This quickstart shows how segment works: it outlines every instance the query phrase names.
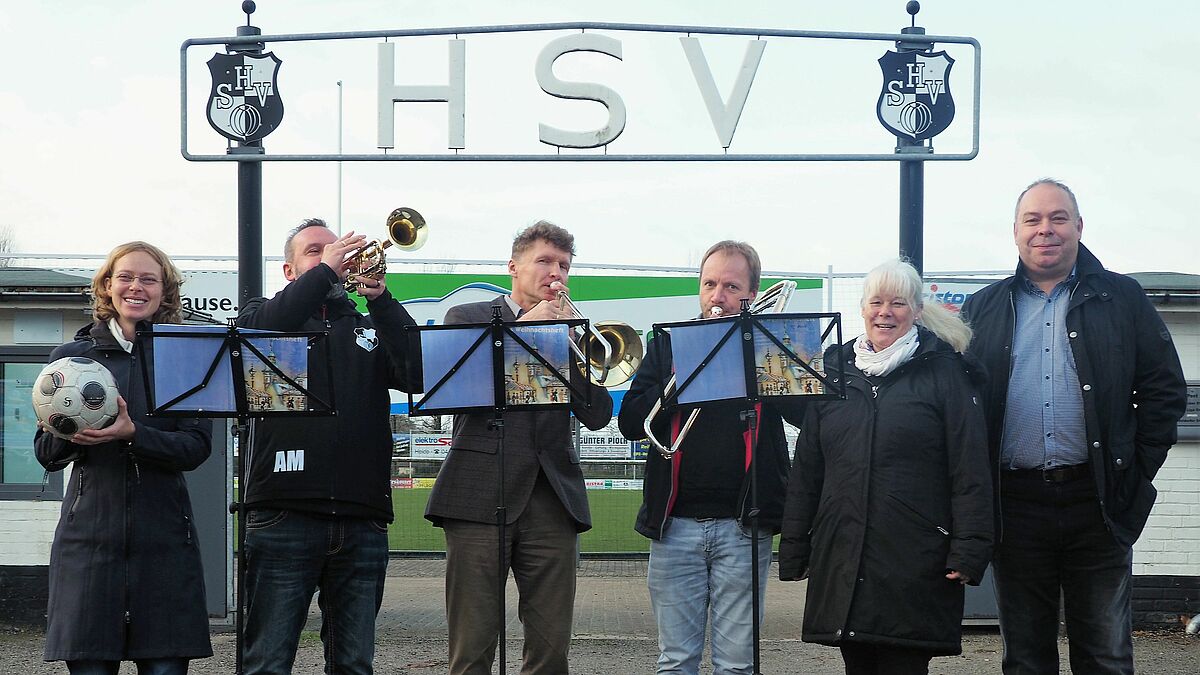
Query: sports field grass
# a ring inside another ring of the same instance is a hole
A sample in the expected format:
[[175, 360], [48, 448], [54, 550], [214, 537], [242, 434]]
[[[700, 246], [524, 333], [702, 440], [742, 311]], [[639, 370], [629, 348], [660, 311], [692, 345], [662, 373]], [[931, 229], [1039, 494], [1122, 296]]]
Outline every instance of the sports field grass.
[[[650, 541], [633, 531], [633, 526], [641, 500], [641, 490], [588, 490], [588, 495], [594, 527], [580, 537], [581, 552], [648, 552]], [[389, 548], [395, 551], [445, 551], [445, 544], [442, 530], [433, 526], [423, 516], [430, 490], [419, 488], [393, 489], [393, 503], [396, 519], [389, 529]]]

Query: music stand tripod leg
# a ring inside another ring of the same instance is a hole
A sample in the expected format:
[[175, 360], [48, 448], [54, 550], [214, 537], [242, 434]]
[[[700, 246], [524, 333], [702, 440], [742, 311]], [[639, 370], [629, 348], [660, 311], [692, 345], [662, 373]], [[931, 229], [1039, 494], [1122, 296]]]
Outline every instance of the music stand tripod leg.
[[499, 475], [498, 498], [496, 513], [498, 538], [497, 579], [499, 631], [498, 640], [498, 675], [506, 675], [506, 599], [505, 594], [508, 572], [506, 561], [507, 548], [506, 543], [506, 502], [504, 486], [504, 430], [503, 413], [497, 411], [492, 422], [499, 435], [497, 454], [498, 471]]
[[761, 625], [759, 608], [762, 602], [759, 591], [760, 578], [759, 565], [759, 514], [757, 490], [757, 469], [756, 465], [757, 443], [757, 413], [754, 407], [740, 414], [747, 424], [749, 443], [749, 509], [748, 514], [751, 527], [751, 559], [752, 565], [751, 576], [753, 663], [753, 675], [761, 675], [760, 644], [760, 635]]

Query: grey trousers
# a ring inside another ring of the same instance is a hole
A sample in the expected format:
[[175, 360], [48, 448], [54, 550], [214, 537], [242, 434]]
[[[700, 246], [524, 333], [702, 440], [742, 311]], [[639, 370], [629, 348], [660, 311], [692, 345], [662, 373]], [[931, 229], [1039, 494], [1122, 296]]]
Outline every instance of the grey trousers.
[[[518, 614], [524, 630], [521, 675], [558, 675], [567, 673], [576, 580], [577, 528], [544, 476], [539, 476], [526, 507], [515, 522], [505, 527], [506, 558], [503, 569], [511, 570], [519, 593]], [[498, 526], [448, 518], [443, 524], [447, 545], [446, 602], [449, 633], [449, 672], [453, 675], [489, 675], [492, 670], [500, 628], [497, 559], [499, 555]]]

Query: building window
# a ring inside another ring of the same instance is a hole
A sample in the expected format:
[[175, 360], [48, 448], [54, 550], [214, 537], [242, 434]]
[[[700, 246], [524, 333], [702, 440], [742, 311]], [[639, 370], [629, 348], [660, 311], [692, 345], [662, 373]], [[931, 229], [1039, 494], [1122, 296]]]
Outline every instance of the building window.
[[45, 363], [46, 354], [37, 354], [27, 351], [23, 354], [0, 354], [0, 457], [0, 499], [15, 500], [60, 500], [62, 495], [62, 472], [57, 472], [48, 476], [35, 457], [33, 445], [37, 424], [32, 405], [32, 385]]

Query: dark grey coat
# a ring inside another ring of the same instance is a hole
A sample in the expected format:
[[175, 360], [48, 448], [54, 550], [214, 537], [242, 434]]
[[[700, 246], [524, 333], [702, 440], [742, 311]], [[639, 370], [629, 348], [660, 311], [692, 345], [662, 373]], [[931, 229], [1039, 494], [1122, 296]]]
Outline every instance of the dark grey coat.
[[[1177, 438], [1177, 423], [1186, 410], [1186, 380], [1170, 332], [1136, 280], [1107, 270], [1085, 245], [1080, 244], [1076, 266], [1077, 279], [1072, 289], [1065, 326], [1081, 388], [1089, 458], [1104, 521], [1118, 544], [1131, 547], [1142, 531], [1158, 494], [1152, 482]], [[996, 490], [999, 494], [999, 465], [1012, 356], [1016, 291], [1025, 266], [1019, 263], [1016, 274], [976, 292], [963, 306], [962, 316], [971, 322], [975, 334], [969, 351], [982, 361], [990, 376], [983, 393]]]
[[821, 401], [810, 407], [797, 442], [796, 458], [788, 489], [779, 554], [781, 580], [809, 578], [802, 639], [829, 645], [853, 643], [896, 646], [943, 655], [960, 653], [963, 587], [944, 577], [948, 570], [958, 570], [978, 583], [991, 556], [993, 538], [991, 485], [983, 413], [965, 359], [923, 328], [915, 357], [885, 377], [869, 378], [854, 366], [852, 343], [829, 349], [824, 360], [828, 370], [841, 357], [845, 369], [847, 400]]
[[119, 347], [105, 323], [81, 328], [74, 341], [53, 350], [51, 361], [68, 356], [84, 356], [100, 362], [112, 372], [136, 428], [134, 440], [94, 446], [79, 446], [40, 431], [35, 438], [36, 458], [49, 471], [59, 471], [74, 462], [51, 552], [47, 635], [44, 656], [46, 660], [122, 660], [175, 657], [194, 658], [212, 656], [199, 547], [183, 472], [197, 468], [210, 455], [210, 420], [146, 417], [147, 399], [139, 360]]
[[[504, 492], [508, 525], [514, 522], [524, 510], [540, 469], [581, 532], [591, 529], [591, 520], [579, 458], [572, 444], [568, 411], [551, 410], [543, 412], [511, 412], [504, 415]], [[484, 413], [455, 415], [451, 449], [439, 472], [426, 509], [425, 517], [438, 526], [445, 518], [495, 524], [500, 483], [497, 453], [500, 443], [499, 431], [488, 428], [491, 415]], [[612, 399], [603, 387], [591, 384], [591, 409], [577, 399], [572, 401], [572, 410], [583, 425], [593, 430], [603, 428], [612, 417]], [[502, 295], [491, 302], [471, 303], [450, 308], [445, 324], [485, 323], [491, 320], [492, 306], [500, 306], [504, 321], [514, 321], [515, 317]]]

